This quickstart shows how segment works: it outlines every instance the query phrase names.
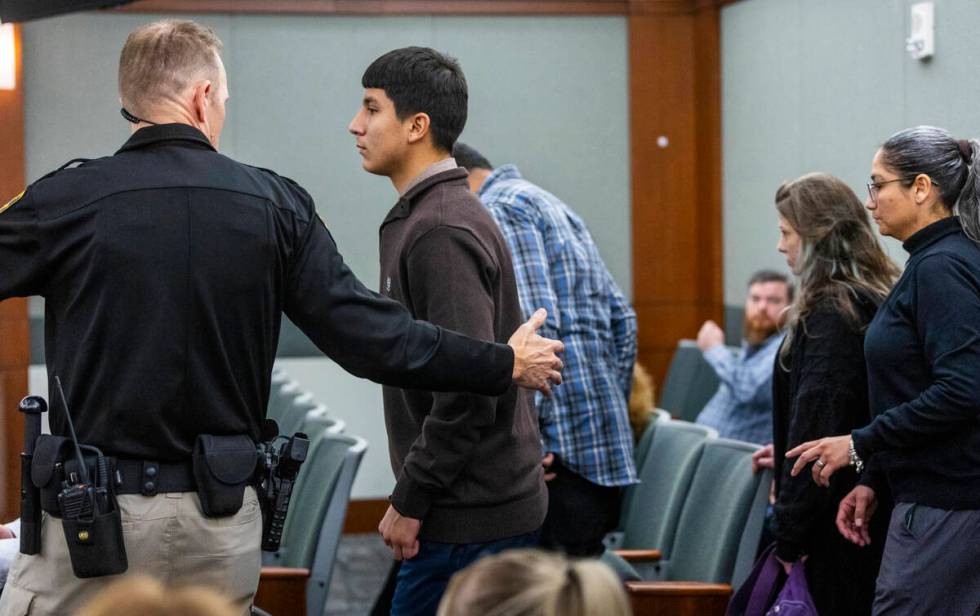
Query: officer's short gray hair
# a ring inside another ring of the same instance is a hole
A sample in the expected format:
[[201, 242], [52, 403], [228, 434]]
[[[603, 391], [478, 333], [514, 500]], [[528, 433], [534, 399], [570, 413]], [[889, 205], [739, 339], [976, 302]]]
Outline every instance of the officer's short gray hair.
[[129, 35], [120, 55], [118, 82], [120, 95], [124, 107], [138, 116], [143, 114], [158, 101], [174, 97], [184, 90], [194, 79], [209, 79], [217, 85], [220, 75], [217, 57], [223, 47], [221, 41], [212, 29], [189, 20], [162, 20], [143, 25]]

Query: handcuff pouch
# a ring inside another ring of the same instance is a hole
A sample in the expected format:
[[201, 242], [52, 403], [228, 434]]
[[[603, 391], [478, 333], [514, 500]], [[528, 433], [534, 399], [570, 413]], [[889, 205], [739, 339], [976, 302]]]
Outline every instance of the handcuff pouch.
[[199, 435], [195, 444], [192, 461], [193, 472], [203, 513], [208, 517], [225, 517], [237, 513], [242, 506], [245, 487], [253, 481], [258, 460], [258, 455], [255, 443], [248, 435], [223, 436], [209, 435]]

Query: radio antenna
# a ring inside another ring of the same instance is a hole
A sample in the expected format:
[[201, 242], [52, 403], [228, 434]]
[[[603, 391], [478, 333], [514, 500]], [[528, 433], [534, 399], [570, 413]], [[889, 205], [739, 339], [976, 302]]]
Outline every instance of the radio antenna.
[[54, 380], [64, 408], [68, 425], [70, 437], [74, 445], [76, 458], [79, 468], [80, 477], [83, 483], [88, 484], [89, 480], [87, 466], [84, 461], [72, 421], [66, 396], [59, 376], [55, 375]]

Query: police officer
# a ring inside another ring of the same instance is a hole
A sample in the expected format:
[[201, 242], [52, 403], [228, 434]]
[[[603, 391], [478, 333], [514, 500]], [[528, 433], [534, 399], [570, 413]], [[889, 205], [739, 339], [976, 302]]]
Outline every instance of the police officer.
[[[217, 153], [229, 90], [215, 32], [188, 20], [150, 23], [131, 32], [120, 55], [119, 88], [125, 116], [133, 123], [133, 135], [115, 155], [71, 165], [42, 178], [0, 210], [0, 297], [39, 295], [46, 297], [45, 340], [49, 377], [61, 376], [80, 441], [116, 458], [125, 475], [118, 496], [130, 572], [144, 572], [167, 582], [191, 580], [225, 591], [246, 613], [258, 584], [261, 519], [254, 489], [248, 487], [239, 511], [223, 518], [204, 517], [188, 464], [198, 434], [246, 435], [259, 440], [283, 311], [325, 352], [353, 374], [393, 386], [499, 395], [513, 383], [546, 391], [559, 377], [561, 344], [533, 334], [543, 320], [541, 313], [520, 328], [508, 345], [484, 343], [412, 319], [402, 306], [367, 290], [346, 266], [305, 189], [273, 172], [244, 165]], [[59, 518], [45, 515], [39, 556], [17, 555], [0, 600], [0, 614], [69, 614], [108, 578], [79, 579], [73, 575]], [[68, 434], [63, 408], [52, 403], [50, 422], [54, 435]]]

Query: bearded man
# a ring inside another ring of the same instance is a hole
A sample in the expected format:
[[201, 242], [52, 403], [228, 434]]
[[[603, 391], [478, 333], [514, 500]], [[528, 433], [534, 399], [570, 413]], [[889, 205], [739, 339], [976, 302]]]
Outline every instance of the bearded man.
[[717, 429], [721, 437], [761, 444], [772, 442], [772, 376], [775, 357], [783, 338], [780, 328], [784, 314], [793, 299], [793, 288], [786, 275], [774, 271], [765, 270], [755, 273], [749, 280], [743, 328], [743, 340], [739, 353], [733, 354], [724, 346], [724, 331], [711, 320], [704, 323], [697, 337], [697, 343], [708, 363], [713, 367], [721, 382], [717, 391], [699, 415], [696, 422]]

